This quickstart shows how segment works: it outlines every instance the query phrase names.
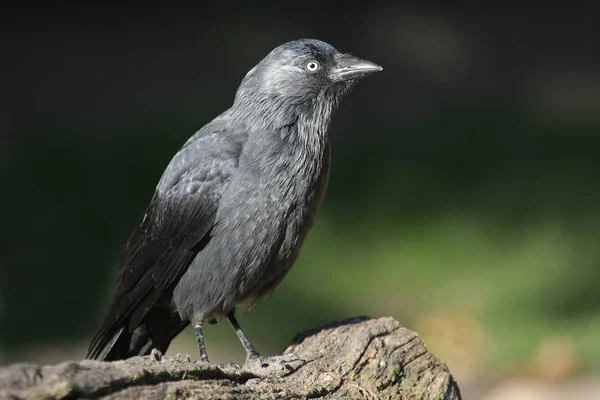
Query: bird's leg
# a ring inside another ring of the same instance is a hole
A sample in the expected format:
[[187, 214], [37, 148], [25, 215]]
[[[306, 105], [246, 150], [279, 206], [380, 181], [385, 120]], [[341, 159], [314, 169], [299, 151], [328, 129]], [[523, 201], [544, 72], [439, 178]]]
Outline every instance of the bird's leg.
[[[282, 375], [292, 373], [298, 366], [305, 363], [296, 355], [291, 353], [268, 357], [261, 356], [251, 343], [234, 316], [234, 310], [232, 310], [227, 317], [232, 327], [240, 340], [246, 351], [246, 361], [244, 367], [250, 369], [259, 374], [267, 375], [274, 374], [278, 374]], [[290, 363], [299, 363], [299, 365], [292, 366]]]
[[209, 359], [206, 352], [203, 333], [202, 324], [203, 323], [199, 323], [194, 326], [200, 355], [200, 361], [209, 363]]
[[228, 320], [241, 342], [246, 351], [246, 359], [248, 360], [252, 358], [257, 358], [261, 356], [254, 347], [244, 332], [236, 319], [234, 315], [234, 309], [227, 316]]

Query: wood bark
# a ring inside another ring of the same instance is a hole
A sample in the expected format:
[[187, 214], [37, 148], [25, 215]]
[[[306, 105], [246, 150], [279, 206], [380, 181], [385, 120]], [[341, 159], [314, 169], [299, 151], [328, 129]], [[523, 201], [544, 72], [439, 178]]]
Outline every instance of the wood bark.
[[296, 353], [302, 360], [293, 362], [285, 368], [271, 366], [263, 370], [227, 367], [192, 361], [186, 356], [163, 357], [155, 351], [149, 356], [114, 362], [103, 362], [88, 360], [45, 366], [26, 364], [16, 364], [0, 369], [0, 399], [66, 399], [89, 398], [114, 399], [292, 399], [426, 399], [461, 400], [459, 388], [445, 365], [429, 352], [415, 333], [403, 327], [392, 318], [378, 318], [358, 317], [333, 323], [297, 335], [284, 353]]

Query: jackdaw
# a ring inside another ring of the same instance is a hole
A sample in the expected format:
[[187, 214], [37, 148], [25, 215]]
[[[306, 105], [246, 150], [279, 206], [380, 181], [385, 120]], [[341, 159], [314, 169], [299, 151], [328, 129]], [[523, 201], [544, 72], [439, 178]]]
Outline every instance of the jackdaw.
[[330, 162], [330, 147], [327, 132], [332, 113], [340, 100], [358, 79], [381, 70], [381, 66], [338, 51], [327, 43], [312, 39], [303, 39], [286, 43], [274, 49], [245, 75], [238, 89], [232, 106], [193, 135], [175, 155], [161, 177], [146, 212], [124, 246], [118, 264], [119, 270], [118, 287], [108, 314], [89, 347], [87, 357], [102, 360], [116, 360], [149, 354], [154, 348], [164, 354], [173, 338], [191, 323], [195, 328], [201, 360], [208, 362], [202, 330], [203, 322], [215, 323], [226, 317], [246, 350], [246, 365], [251, 366], [287, 362], [284, 356], [262, 357], [251, 344], [234, 317], [235, 308], [247, 309], [271, 293], [294, 264], [302, 244], [313, 223], [327, 186]]

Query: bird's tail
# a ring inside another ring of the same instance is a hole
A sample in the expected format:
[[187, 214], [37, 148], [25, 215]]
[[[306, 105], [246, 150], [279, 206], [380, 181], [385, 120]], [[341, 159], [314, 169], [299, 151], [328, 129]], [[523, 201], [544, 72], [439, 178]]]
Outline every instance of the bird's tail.
[[86, 358], [104, 361], [111, 361], [122, 360], [136, 356], [142, 356], [150, 354], [152, 349], [156, 349], [164, 354], [167, 350], [172, 339], [180, 333], [189, 323], [182, 321], [177, 313], [172, 310], [157, 307], [152, 309], [144, 318], [141, 324], [134, 328], [131, 333], [125, 325], [118, 328], [113, 335], [102, 348], [90, 347]]
[[124, 332], [124, 327], [121, 327], [113, 336], [101, 351], [97, 354], [95, 354], [90, 350], [86, 356], [86, 358], [97, 359], [103, 361], [114, 361], [129, 358], [129, 350], [130, 335]]

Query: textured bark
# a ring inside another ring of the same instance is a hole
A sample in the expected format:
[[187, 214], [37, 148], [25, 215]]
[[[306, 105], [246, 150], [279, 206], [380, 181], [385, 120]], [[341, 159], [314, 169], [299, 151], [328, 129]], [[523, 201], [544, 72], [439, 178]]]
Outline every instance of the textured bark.
[[446, 366], [427, 350], [415, 333], [400, 326], [398, 322], [390, 318], [370, 319], [365, 316], [329, 324], [321, 328], [299, 334], [284, 353], [296, 353], [302, 360], [291, 363], [291, 368], [283, 369], [271, 367], [264, 370], [224, 368], [199, 362], [190, 362], [187, 356], [162, 357], [158, 354], [110, 363], [88, 360], [64, 363], [53, 366], [39, 366], [28, 364], [17, 364], [0, 369], [0, 399], [71, 399], [78, 398], [133, 399], [194, 398], [205, 399], [303, 399], [307, 398], [350, 399], [433, 399], [456, 400], [461, 398], [458, 387]]

